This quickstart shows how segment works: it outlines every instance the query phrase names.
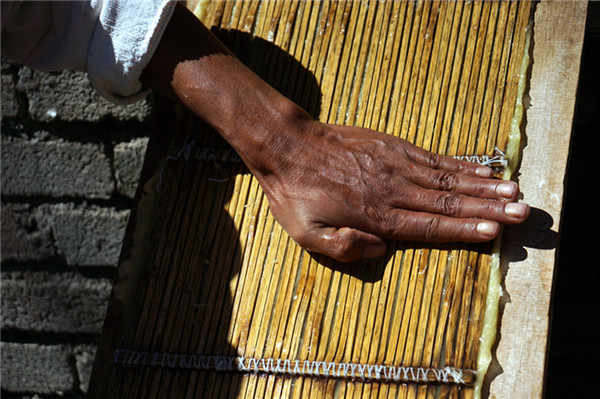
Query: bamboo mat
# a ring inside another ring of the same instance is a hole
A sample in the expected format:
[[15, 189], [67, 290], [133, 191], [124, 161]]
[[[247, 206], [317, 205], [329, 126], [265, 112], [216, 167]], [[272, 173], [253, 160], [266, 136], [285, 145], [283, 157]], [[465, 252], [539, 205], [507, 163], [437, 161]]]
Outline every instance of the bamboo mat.
[[[179, 108], [173, 116], [174, 138], [167, 158], [151, 174], [128, 231], [130, 249], [124, 252], [103, 335], [111, 354], [99, 354], [94, 373], [103, 376], [90, 396], [124, 398], [202, 397], [259, 398], [403, 398], [472, 397], [492, 263], [492, 244], [436, 246], [402, 242], [391, 243], [384, 259], [345, 266], [301, 250], [273, 219], [258, 183], [215, 132]], [[493, 155], [497, 149], [507, 152], [511, 127], [520, 121], [514, 117], [532, 7], [530, 2], [336, 1], [203, 1], [190, 6], [249, 67], [322, 121], [367, 127], [402, 137], [426, 149], [446, 155]], [[171, 126], [168, 116], [163, 118], [164, 126]]]

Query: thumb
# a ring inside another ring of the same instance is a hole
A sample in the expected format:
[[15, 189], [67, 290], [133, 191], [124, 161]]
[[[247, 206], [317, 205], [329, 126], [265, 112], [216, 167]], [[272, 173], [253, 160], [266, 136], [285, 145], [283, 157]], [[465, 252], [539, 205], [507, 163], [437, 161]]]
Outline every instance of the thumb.
[[374, 258], [382, 256], [386, 253], [386, 244], [382, 239], [374, 235], [358, 230], [346, 227], [339, 228], [329, 227], [324, 227], [319, 229], [315, 229], [306, 239], [306, 247], [312, 251], [320, 253], [342, 262], [351, 262], [369, 258]]

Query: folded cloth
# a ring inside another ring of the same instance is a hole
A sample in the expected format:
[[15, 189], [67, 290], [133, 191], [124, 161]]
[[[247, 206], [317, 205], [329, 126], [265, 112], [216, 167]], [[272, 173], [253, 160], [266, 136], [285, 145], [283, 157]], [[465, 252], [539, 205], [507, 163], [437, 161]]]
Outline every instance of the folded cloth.
[[139, 80], [144, 68], [150, 60], [173, 12], [176, 2], [167, 0], [92, 0], [88, 1], [1, 1], [1, 41], [2, 55], [14, 61], [35, 69], [49, 71], [68, 69], [87, 71], [92, 85], [102, 96], [116, 103], [124, 104], [137, 101], [148, 93]]

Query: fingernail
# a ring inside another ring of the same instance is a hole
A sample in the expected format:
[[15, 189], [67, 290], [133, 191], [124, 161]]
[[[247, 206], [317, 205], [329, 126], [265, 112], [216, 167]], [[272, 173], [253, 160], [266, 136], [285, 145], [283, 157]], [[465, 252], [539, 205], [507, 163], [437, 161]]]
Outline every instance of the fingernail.
[[493, 173], [493, 172], [491, 169], [483, 167], [480, 167], [476, 169], [476, 172], [477, 176], [481, 177], [486, 178], [492, 177]]
[[524, 216], [527, 210], [527, 205], [522, 203], [509, 203], [505, 205], [505, 213], [509, 216], [517, 218], [520, 218]]
[[507, 183], [501, 183], [497, 185], [496, 189], [496, 193], [501, 196], [505, 198], [512, 198], [515, 192], [515, 187], [513, 184]]
[[494, 223], [490, 222], [479, 222], [477, 226], [477, 232], [483, 235], [489, 236], [492, 237], [496, 235], [498, 231], [498, 225]]
[[386, 245], [384, 244], [370, 244], [365, 247], [365, 250], [363, 256], [365, 258], [376, 258], [382, 256], [386, 253]]

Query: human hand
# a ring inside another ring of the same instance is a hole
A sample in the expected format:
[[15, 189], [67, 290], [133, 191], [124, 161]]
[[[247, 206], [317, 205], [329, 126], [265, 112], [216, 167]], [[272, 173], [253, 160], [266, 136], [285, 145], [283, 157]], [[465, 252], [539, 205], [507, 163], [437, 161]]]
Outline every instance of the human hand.
[[246, 67], [183, 7], [178, 6], [151, 61], [141, 77], [145, 84], [181, 102], [215, 128], [235, 149], [259, 181], [267, 196], [274, 217], [298, 244], [307, 249], [345, 262], [381, 256], [386, 252], [385, 240], [404, 240], [434, 242], [479, 242], [493, 239], [499, 232], [499, 223], [520, 223], [529, 215], [529, 207], [524, 204], [517, 204], [518, 186], [513, 182], [494, 180], [490, 169], [474, 164], [432, 154], [395, 137], [363, 128], [329, 125], [315, 121], [299, 107], [276, 91]]
[[274, 217], [300, 246], [345, 262], [381, 256], [386, 252], [385, 240], [403, 240], [433, 242], [479, 242], [491, 240], [499, 233], [499, 223], [513, 224], [523, 222], [530, 212], [527, 205], [514, 202], [519, 194], [518, 186], [514, 182], [492, 179], [492, 169], [475, 164], [433, 154], [418, 148], [404, 140], [363, 128], [329, 125], [307, 120], [302, 132], [292, 135], [297, 142], [284, 144], [285, 150], [274, 148], [270, 156], [276, 159], [270, 171], [256, 174], [268, 198]]

